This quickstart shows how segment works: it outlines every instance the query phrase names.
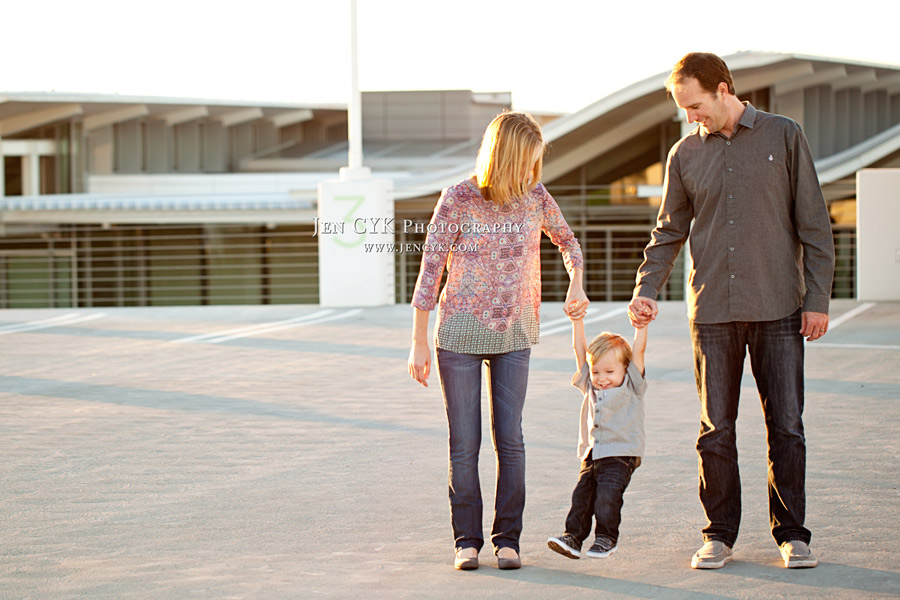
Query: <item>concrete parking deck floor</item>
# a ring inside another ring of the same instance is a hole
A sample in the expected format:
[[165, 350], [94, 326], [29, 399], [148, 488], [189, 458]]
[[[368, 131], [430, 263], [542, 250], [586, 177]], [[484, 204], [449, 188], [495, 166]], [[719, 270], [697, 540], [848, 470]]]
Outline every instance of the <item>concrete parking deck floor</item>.
[[[877, 598], [900, 597], [900, 303], [833, 302], [831, 333], [807, 347], [808, 524], [821, 566], [810, 570], [785, 570], [768, 531], [764, 427], [748, 364], [738, 428], [744, 516], [734, 562], [719, 571], [691, 571], [688, 561], [699, 544], [703, 517], [697, 497], [696, 437], [698, 414], [684, 304], [666, 302], [651, 329], [648, 353], [647, 454], [626, 495], [619, 551], [606, 560], [569, 560], [547, 550], [545, 539], [561, 532], [578, 466], [575, 449], [580, 396], [568, 383], [573, 369], [568, 325], [557, 302], [544, 304], [544, 339], [534, 348], [525, 417], [528, 496], [522, 545], [524, 568], [500, 572], [488, 547], [477, 572], [454, 572], [446, 486], [446, 426], [436, 373], [427, 389], [416, 385], [405, 372], [411, 316], [407, 306], [327, 311], [317, 306], [219, 307], [0, 311], [0, 598], [685, 598]], [[594, 303], [587, 327], [589, 334], [610, 329], [629, 334], [623, 303]], [[494, 464], [489, 435], [485, 436], [481, 464], [486, 506], [491, 506]]]

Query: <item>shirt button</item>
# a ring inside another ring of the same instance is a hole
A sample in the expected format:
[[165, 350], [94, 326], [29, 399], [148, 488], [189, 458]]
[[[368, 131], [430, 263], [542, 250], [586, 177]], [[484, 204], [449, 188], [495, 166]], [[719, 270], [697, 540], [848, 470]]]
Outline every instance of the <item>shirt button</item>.
[[729, 224], [734, 224], [734, 220], [729, 220]]
[[728, 172], [733, 172], [733, 168], [728, 168], [728, 170], [727, 168]]
[[730, 251], [734, 251], [734, 247], [730, 247], [729, 249]]
[[730, 146], [731, 144], [731, 142], [730, 141], [726, 141], [726, 145]]
[[730, 277], [731, 279], [735, 279], [735, 275], [733, 273]]
[[733, 199], [734, 196], [731, 194], [729, 194], [728, 198], [731, 199]]

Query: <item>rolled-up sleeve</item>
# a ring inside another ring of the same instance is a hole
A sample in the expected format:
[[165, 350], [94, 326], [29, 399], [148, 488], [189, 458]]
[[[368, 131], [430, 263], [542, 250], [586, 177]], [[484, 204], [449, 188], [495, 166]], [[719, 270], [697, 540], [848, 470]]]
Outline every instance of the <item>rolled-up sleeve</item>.
[[448, 226], [452, 223], [459, 224], [462, 220], [462, 207], [455, 197], [445, 189], [438, 200], [429, 226], [419, 272], [411, 303], [413, 307], [428, 311], [433, 310], [436, 306], [439, 289], [444, 269], [447, 264], [451, 246], [459, 236], [459, 228]]
[[576, 268], [583, 268], [583, 257], [580, 244], [566, 221], [556, 201], [542, 184], [542, 205], [543, 218], [542, 229], [549, 238], [553, 244], [557, 246], [563, 257], [566, 270], [571, 273]]

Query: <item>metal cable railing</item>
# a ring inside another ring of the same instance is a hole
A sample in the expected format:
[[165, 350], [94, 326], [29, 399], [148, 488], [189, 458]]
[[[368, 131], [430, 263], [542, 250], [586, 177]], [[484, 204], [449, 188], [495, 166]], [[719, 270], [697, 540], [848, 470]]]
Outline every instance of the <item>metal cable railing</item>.
[[250, 225], [170, 225], [110, 226], [68, 225], [59, 227], [34, 226], [25, 232], [8, 231], [0, 240], [0, 308], [51, 306], [114, 306], [309, 303], [318, 303], [318, 273], [317, 240], [312, 236], [312, 225], [292, 225], [269, 227]]
[[[6, 227], [0, 238], [0, 308], [318, 303], [318, 243], [311, 224], [265, 225], [58, 225], [28, 224]], [[581, 245], [585, 258], [585, 286], [590, 299], [597, 301], [625, 301], [631, 297], [634, 278], [656, 217], [656, 208], [647, 204], [615, 205], [599, 203], [584, 195], [560, 195], [556, 198]], [[837, 257], [833, 297], [854, 298], [856, 269], [856, 228], [852, 225], [833, 225]], [[542, 242], [542, 297], [547, 301], [563, 301], [569, 283], [558, 250], [545, 237]], [[414, 250], [396, 254], [396, 302], [410, 302], [422, 255]], [[662, 296], [666, 300], [684, 299], [684, 261], [679, 259]], [[424, 244], [425, 234], [406, 227], [396, 232], [396, 244]], [[424, 224], [431, 215], [406, 216]]]

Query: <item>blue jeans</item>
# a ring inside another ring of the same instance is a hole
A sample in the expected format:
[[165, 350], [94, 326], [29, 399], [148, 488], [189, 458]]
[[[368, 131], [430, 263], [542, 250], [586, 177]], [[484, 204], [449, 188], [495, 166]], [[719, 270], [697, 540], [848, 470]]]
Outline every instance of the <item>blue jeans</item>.
[[700, 497], [708, 522], [703, 531], [704, 541], [719, 540], [733, 547], [737, 537], [741, 515], [741, 493], [735, 430], [745, 354], [749, 350], [752, 370], [761, 401], [767, 430], [769, 515], [772, 534], [778, 544], [792, 540], [810, 541], [811, 533], [804, 527], [806, 450], [802, 413], [804, 404], [804, 344], [800, 331], [801, 315], [800, 310], [780, 320], [764, 322], [733, 322], [714, 324], [691, 323], [696, 382], [701, 403], [701, 423], [697, 446], [699, 457]]
[[634, 472], [641, 464], [641, 457], [606, 457], [596, 460], [589, 457], [582, 461], [578, 481], [572, 495], [572, 504], [566, 520], [565, 532], [575, 536], [581, 543], [590, 535], [592, 518], [596, 518], [595, 535], [603, 535], [612, 540], [613, 544], [617, 543], [623, 503], [623, 496]]
[[518, 552], [525, 498], [525, 453], [522, 426], [522, 416], [529, 372], [530, 349], [501, 354], [483, 355], [460, 354], [437, 348], [437, 368], [444, 398], [449, 427], [449, 495], [452, 527], [456, 548], [473, 547], [480, 550], [484, 543], [482, 528], [482, 500], [478, 468], [478, 460], [481, 443], [481, 368], [483, 363], [487, 365], [492, 437], [497, 460], [497, 475], [494, 518], [491, 541], [495, 549], [510, 547]]

